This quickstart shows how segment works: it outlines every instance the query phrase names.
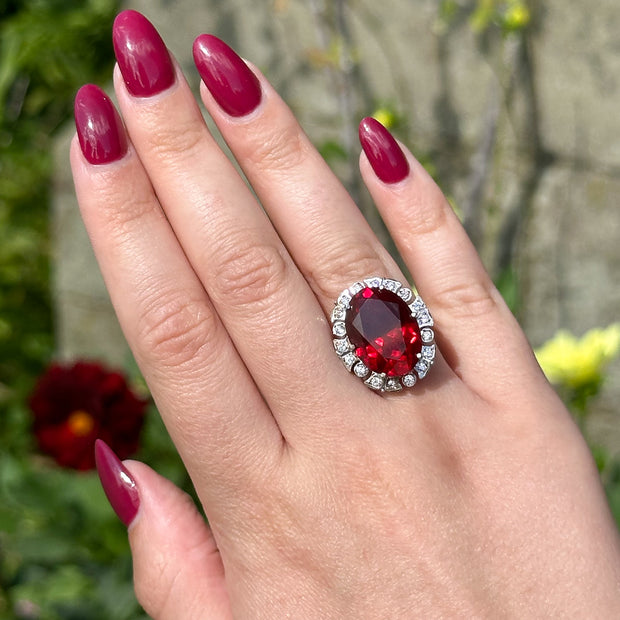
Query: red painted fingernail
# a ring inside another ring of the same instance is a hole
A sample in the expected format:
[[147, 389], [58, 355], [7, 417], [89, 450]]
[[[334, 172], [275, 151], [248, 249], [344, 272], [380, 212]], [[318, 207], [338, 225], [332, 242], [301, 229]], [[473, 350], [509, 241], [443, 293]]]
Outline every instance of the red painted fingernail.
[[127, 153], [127, 137], [121, 120], [113, 104], [106, 94], [97, 86], [89, 84], [81, 87], [76, 96], [74, 104], [75, 121], [80, 145], [85, 158], [92, 164], [106, 164], [122, 158]]
[[141, 14], [133, 10], [125, 10], [116, 17], [113, 29], [113, 44], [118, 64], [129, 92], [136, 97], [148, 97], [163, 91], [172, 85], [175, 80], [174, 68], [168, 51], [162, 39], [152, 24]]
[[396, 141], [387, 129], [374, 118], [366, 117], [359, 124], [359, 138], [364, 151], [376, 175], [384, 182], [390, 184], [403, 180], [409, 173], [409, 164], [403, 152]]
[[121, 521], [128, 527], [131, 523], [139, 510], [139, 496], [135, 480], [116, 455], [104, 441], [97, 439], [95, 443], [95, 457], [98, 474], [104, 491], [112, 507]]
[[194, 60], [202, 79], [216, 101], [225, 112], [234, 117], [240, 117], [249, 113], [257, 107], [261, 99], [261, 87], [258, 79], [241, 58], [225, 43], [213, 35], [203, 34], [195, 40], [193, 48]]

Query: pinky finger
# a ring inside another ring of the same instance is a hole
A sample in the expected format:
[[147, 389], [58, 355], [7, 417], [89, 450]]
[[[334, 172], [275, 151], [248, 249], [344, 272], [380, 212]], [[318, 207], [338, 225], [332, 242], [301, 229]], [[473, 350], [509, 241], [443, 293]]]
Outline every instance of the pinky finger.
[[467, 385], [486, 399], [501, 401], [513, 394], [515, 386], [535, 382], [546, 385], [525, 337], [485, 270], [475, 249], [446, 199], [425, 170], [404, 147], [399, 146], [387, 130], [374, 119], [366, 118], [360, 125], [360, 138], [364, 151], [360, 163], [363, 178], [405, 261], [422, 296], [431, 309], [437, 322], [439, 347], [451, 366]]
[[120, 519], [127, 525], [134, 564], [134, 586], [138, 600], [148, 614], [156, 620], [201, 619], [228, 620], [232, 615], [226, 591], [222, 561], [211, 531], [189, 497], [173, 484], [142, 463], [134, 461], [121, 462], [105, 443], [98, 439], [96, 447], [97, 467], [105, 493]]

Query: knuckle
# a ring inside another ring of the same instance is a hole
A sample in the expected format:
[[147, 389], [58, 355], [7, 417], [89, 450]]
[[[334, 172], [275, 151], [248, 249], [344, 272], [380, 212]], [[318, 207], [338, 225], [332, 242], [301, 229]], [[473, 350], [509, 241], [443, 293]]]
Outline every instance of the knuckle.
[[217, 338], [218, 326], [216, 318], [207, 306], [204, 300], [182, 298], [181, 292], [169, 296], [166, 301], [162, 301], [159, 295], [143, 310], [139, 323], [138, 337], [149, 357], [157, 363], [166, 367], [176, 367], [194, 363], [201, 349], [207, 344]]
[[336, 247], [325, 253], [318, 269], [309, 273], [308, 278], [312, 287], [316, 294], [325, 299], [332, 301], [345, 288], [349, 286], [359, 279], [375, 275], [382, 275], [385, 271], [385, 267], [380, 260], [371, 243], [362, 239], [344, 239]]
[[160, 160], [175, 162], [181, 156], [192, 157], [199, 147], [205, 138], [207, 129], [201, 124], [192, 119], [183, 121], [181, 120], [174, 123], [161, 123], [157, 125], [157, 130], [148, 135], [148, 149]]
[[489, 315], [498, 310], [498, 305], [494, 287], [490, 282], [486, 283], [478, 281], [465, 281], [454, 283], [447, 286], [437, 294], [434, 306], [438, 306], [456, 318], [475, 317], [483, 317]]
[[296, 121], [290, 120], [282, 125], [278, 125], [277, 131], [272, 131], [266, 136], [262, 127], [254, 131], [250, 131], [246, 141], [247, 149], [245, 156], [252, 166], [260, 170], [287, 172], [301, 164], [307, 152], [307, 144]]
[[117, 171], [102, 170], [95, 179], [95, 191], [96, 201], [90, 204], [86, 201], [81, 205], [82, 209], [87, 208], [86, 219], [93, 220], [93, 225], [105, 228], [106, 235], [125, 237], [126, 233], [140, 227], [145, 219], [159, 212], [159, 208], [150, 186], [144, 175], [132, 170], [124, 171], [120, 177]]
[[407, 229], [412, 236], [431, 235], [445, 226], [447, 222], [447, 216], [451, 208], [438, 189], [439, 195], [431, 195], [425, 200], [416, 206], [416, 208], [410, 210], [411, 215], [408, 219], [407, 224]]
[[[144, 222], [151, 217], [155, 217], [157, 213], [154, 207], [154, 201], [151, 196], [145, 197], [136, 197], [129, 201], [125, 201], [119, 205], [118, 199], [114, 202], [105, 201], [105, 196], [102, 196], [102, 204], [110, 205], [107, 209], [105, 220], [108, 231], [111, 236], [123, 240], [143, 229]], [[127, 195], [136, 196], [133, 192], [129, 191]]]
[[260, 304], [268, 300], [282, 288], [286, 278], [287, 262], [280, 248], [268, 243], [248, 243], [246, 238], [237, 243], [231, 242], [226, 250], [222, 254], [215, 269], [214, 285], [217, 297], [224, 303], [240, 306]]

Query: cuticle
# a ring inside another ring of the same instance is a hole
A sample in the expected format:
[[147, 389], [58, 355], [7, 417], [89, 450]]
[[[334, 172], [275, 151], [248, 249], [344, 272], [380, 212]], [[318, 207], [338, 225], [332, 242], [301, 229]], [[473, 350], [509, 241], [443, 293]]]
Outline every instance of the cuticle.
[[135, 524], [137, 523], [140, 518], [142, 510], [142, 503], [140, 495], [140, 491], [138, 490], [136, 484], [136, 488], [138, 495], [138, 508], [133, 518], [130, 523], [126, 526], [128, 533], [133, 529]]
[[157, 103], [161, 99], [174, 93], [179, 87], [179, 79], [175, 72], [175, 79], [173, 83], [165, 89], [154, 94], [146, 96], [141, 96], [133, 95], [129, 90], [123, 78], [123, 84], [127, 93], [133, 102], [145, 103]]
[[[236, 116], [228, 113], [215, 101], [222, 115], [228, 119], [231, 123], [239, 125], [254, 121], [258, 117], [265, 111], [263, 109], [266, 104], [267, 99], [265, 90], [263, 88], [261, 80], [259, 82], [261, 89], [261, 94], [259, 102], [254, 109], [244, 115]], [[205, 84], [204, 86], [212, 98], [213, 98], [207, 86]], [[204, 82], [200, 82], [204, 85]]]
[[125, 165], [128, 158], [135, 155], [135, 149], [133, 149], [133, 146], [128, 145], [126, 152], [120, 157], [112, 161], [100, 163], [91, 163], [82, 152], [82, 156], [87, 165], [92, 169], [93, 168], [100, 170], [103, 173], [104, 170], [109, 171], [113, 170], [115, 166]]

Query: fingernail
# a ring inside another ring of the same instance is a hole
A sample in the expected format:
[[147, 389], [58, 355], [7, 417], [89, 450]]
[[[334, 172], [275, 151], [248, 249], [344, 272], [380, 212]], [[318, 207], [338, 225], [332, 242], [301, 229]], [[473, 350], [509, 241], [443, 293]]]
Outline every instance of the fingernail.
[[104, 491], [112, 507], [121, 521], [128, 527], [131, 523], [139, 510], [139, 496], [135, 480], [116, 455], [104, 441], [97, 439], [95, 443], [95, 457], [98, 474]]
[[194, 61], [202, 79], [216, 101], [225, 112], [234, 117], [240, 117], [249, 113], [257, 107], [261, 99], [261, 87], [258, 79], [241, 58], [225, 43], [213, 35], [203, 34], [195, 40], [193, 48]]
[[366, 117], [359, 124], [359, 138], [363, 149], [376, 175], [384, 182], [389, 184], [401, 181], [409, 174], [409, 164], [403, 152], [396, 141], [387, 129], [374, 118]]
[[139, 12], [132, 10], [125, 10], [116, 17], [113, 29], [113, 43], [116, 57], [128, 91], [136, 97], [148, 97], [163, 91], [172, 85], [175, 80], [174, 68], [168, 51], [162, 39], [152, 24]]
[[121, 120], [113, 104], [106, 94], [97, 86], [89, 84], [81, 87], [76, 96], [74, 105], [75, 121], [80, 145], [85, 158], [92, 164], [106, 164], [122, 158], [127, 153], [127, 137]]

